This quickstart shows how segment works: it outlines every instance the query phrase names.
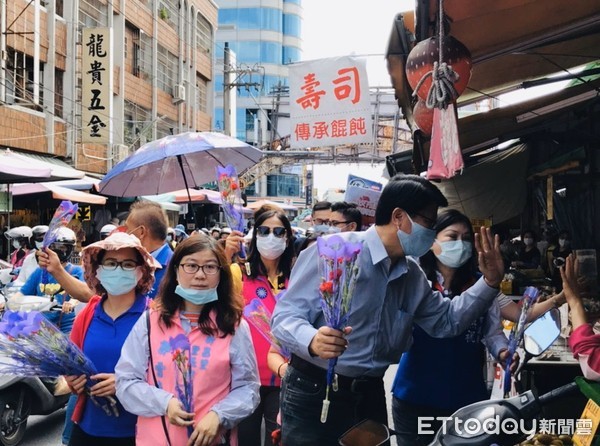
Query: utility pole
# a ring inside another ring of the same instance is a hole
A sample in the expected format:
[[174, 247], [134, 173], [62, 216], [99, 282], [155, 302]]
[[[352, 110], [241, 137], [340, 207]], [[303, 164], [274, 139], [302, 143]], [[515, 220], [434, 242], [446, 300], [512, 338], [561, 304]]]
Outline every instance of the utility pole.
[[223, 99], [223, 111], [224, 133], [229, 136], [233, 136], [231, 121], [231, 87], [228, 86], [232, 83], [231, 76], [232, 76], [231, 63], [231, 57], [229, 43], [225, 41], [224, 48], [224, 76]]
[[[258, 67], [252, 68], [235, 68], [235, 52], [233, 57], [227, 41], [225, 42], [224, 55], [224, 73], [223, 96], [224, 104], [223, 108], [224, 132], [230, 136], [235, 136], [236, 130], [235, 116], [236, 104], [236, 95], [230, 91], [235, 87], [244, 87], [247, 91], [252, 87], [259, 89], [263, 83], [252, 82], [252, 74], [261, 72]], [[247, 75], [250, 81], [241, 81]]]

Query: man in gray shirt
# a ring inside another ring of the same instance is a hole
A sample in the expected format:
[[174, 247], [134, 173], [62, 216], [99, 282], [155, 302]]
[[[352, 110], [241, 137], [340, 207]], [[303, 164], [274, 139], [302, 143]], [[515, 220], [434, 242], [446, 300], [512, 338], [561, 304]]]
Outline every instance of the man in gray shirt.
[[[482, 229], [475, 242], [479, 257], [479, 267], [483, 277], [460, 296], [451, 301], [432, 291], [423, 272], [414, 260], [431, 248], [436, 234], [431, 228], [436, 220], [438, 207], [447, 206], [447, 201], [438, 188], [428, 181], [416, 175], [397, 175], [391, 179], [382, 192], [376, 211], [374, 226], [363, 232], [349, 232], [337, 234], [350, 242], [363, 242], [358, 261], [360, 271], [351, 305], [347, 327], [342, 331], [327, 327], [321, 309], [319, 289], [321, 278], [316, 244], [301, 253], [294, 267], [286, 295], [277, 303], [272, 320], [272, 332], [292, 353], [291, 362], [282, 384], [281, 408], [282, 418], [282, 443], [287, 446], [304, 445], [335, 445], [340, 435], [353, 425], [367, 417], [387, 424], [386, 402], [382, 378], [388, 366], [399, 361], [401, 354], [411, 345], [413, 322], [435, 337], [456, 336], [465, 330], [475, 319], [486, 311], [496, 296], [503, 276], [503, 266], [498, 240], [494, 240], [489, 229]], [[321, 409], [325, 394], [328, 360], [337, 357], [337, 391], [329, 391], [330, 406], [326, 423], [320, 421]]]

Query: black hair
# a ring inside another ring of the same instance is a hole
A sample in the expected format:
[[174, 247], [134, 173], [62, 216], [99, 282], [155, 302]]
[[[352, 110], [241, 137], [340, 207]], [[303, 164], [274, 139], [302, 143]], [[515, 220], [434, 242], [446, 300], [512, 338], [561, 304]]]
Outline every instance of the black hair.
[[362, 215], [358, 207], [355, 203], [350, 203], [343, 201], [339, 202], [334, 202], [331, 206], [331, 212], [340, 212], [349, 223], [353, 222], [356, 223], [356, 231], [360, 231], [362, 228]]
[[[450, 290], [454, 296], [463, 292], [466, 287], [470, 285], [477, 273], [477, 266], [474, 248], [471, 258], [463, 265], [457, 268], [453, 277], [451, 285], [446, 284], [446, 288]], [[436, 235], [446, 228], [454, 224], [464, 224], [468, 229], [473, 239], [474, 233], [472, 225], [468, 217], [457, 210], [453, 209], [447, 209], [439, 213], [434, 228]], [[437, 274], [436, 276], [437, 264], [435, 254], [430, 250], [420, 258], [420, 264], [428, 279], [433, 283], [437, 283]]]
[[312, 208], [312, 214], [313, 214], [317, 211], [323, 210], [327, 210], [331, 209], [332, 204], [328, 201], [319, 201], [314, 204]]
[[423, 178], [417, 175], [413, 175], [397, 174], [387, 183], [382, 192], [377, 205], [375, 213], [375, 225], [383, 225], [387, 224], [391, 221], [392, 213], [395, 208], [400, 208], [412, 215], [432, 205], [439, 207], [444, 207], [448, 206], [447, 200], [442, 193], [434, 184]]
[[[178, 244], [168, 265], [164, 276], [161, 282], [156, 300], [161, 315], [160, 320], [168, 327], [172, 326], [175, 313], [184, 308], [184, 299], [174, 292], [178, 284], [177, 277], [177, 270], [183, 257], [209, 249], [216, 257], [220, 267], [220, 279], [217, 288], [218, 300], [203, 305], [198, 321], [198, 326], [201, 332], [207, 335], [224, 337], [229, 334], [234, 334], [242, 315], [243, 303], [238, 295], [234, 293], [234, 286], [229, 263], [223, 249], [215, 239], [206, 236], [192, 235]], [[216, 314], [215, 322], [211, 319], [210, 314], [214, 310]]]
[[285, 250], [279, 259], [278, 267], [285, 280], [290, 277], [295, 253], [294, 248], [294, 237], [289, 220], [283, 210], [279, 209], [271, 209], [260, 213], [257, 217], [255, 213], [255, 224], [249, 248], [248, 262], [250, 265], [250, 277], [255, 278], [258, 276], [266, 276], [267, 272], [257, 248], [257, 242], [258, 228], [263, 222], [272, 217], [278, 218], [286, 230], [287, 241], [287, 245]]

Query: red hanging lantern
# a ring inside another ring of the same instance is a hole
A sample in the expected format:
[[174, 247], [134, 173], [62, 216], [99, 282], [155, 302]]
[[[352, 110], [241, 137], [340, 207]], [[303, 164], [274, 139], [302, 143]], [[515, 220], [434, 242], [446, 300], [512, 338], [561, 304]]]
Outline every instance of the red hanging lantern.
[[428, 108], [423, 100], [420, 98], [414, 106], [413, 111], [413, 117], [415, 122], [419, 128], [426, 136], [430, 136], [432, 132], [433, 122], [433, 109]]
[[[439, 38], [437, 37], [431, 37], [420, 42], [412, 49], [408, 56], [406, 64], [406, 70], [407, 80], [414, 91], [419, 82], [428, 72], [432, 71], [434, 63], [438, 61], [439, 57]], [[452, 36], [444, 36], [442, 40], [443, 52], [443, 62], [451, 66], [454, 71], [459, 75], [459, 80], [454, 84], [459, 96], [465, 90], [471, 76], [472, 64], [471, 55], [466, 46]], [[424, 80], [417, 92], [419, 99], [426, 100], [431, 86], [432, 82], [431, 75]]]

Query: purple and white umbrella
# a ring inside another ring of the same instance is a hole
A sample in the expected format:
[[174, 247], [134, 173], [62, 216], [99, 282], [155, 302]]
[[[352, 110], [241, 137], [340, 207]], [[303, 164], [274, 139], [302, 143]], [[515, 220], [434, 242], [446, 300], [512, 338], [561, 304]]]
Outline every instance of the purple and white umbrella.
[[112, 168], [99, 184], [99, 192], [105, 195], [128, 197], [162, 194], [190, 187], [198, 187], [215, 180], [215, 167], [230, 164], [241, 172], [258, 163], [262, 155], [262, 151], [240, 140], [223, 134], [210, 132], [190, 132], [165, 137], [148, 143]]

